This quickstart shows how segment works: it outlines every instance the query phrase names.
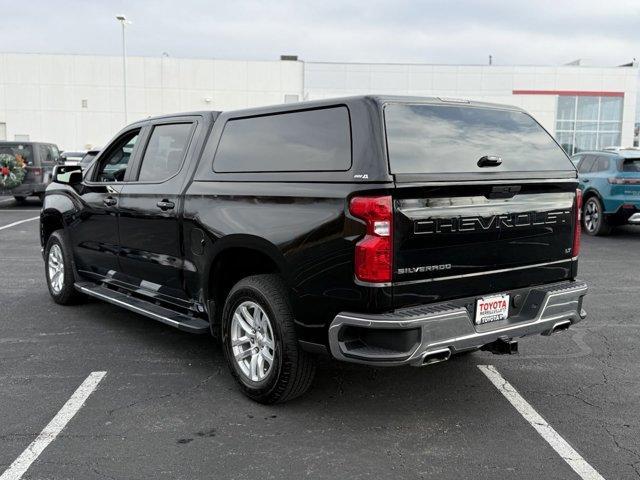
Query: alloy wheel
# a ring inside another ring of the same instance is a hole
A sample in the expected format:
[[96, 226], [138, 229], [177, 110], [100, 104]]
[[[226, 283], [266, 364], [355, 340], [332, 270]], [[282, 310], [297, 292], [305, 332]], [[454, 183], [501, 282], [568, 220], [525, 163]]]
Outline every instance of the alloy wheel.
[[55, 294], [59, 294], [63, 288], [64, 278], [64, 262], [61, 247], [57, 244], [53, 244], [49, 250], [48, 261], [48, 272], [50, 284], [52, 289]]
[[594, 232], [598, 228], [600, 221], [601, 215], [598, 203], [594, 200], [590, 199], [587, 203], [585, 207], [584, 216], [584, 221], [586, 229], [590, 232]]
[[265, 379], [273, 367], [275, 352], [275, 344], [272, 326], [266, 313], [257, 303], [250, 301], [244, 301], [234, 311], [231, 323], [230, 336], [232, 352], [239, 369], [247, 379], [257, 382]]

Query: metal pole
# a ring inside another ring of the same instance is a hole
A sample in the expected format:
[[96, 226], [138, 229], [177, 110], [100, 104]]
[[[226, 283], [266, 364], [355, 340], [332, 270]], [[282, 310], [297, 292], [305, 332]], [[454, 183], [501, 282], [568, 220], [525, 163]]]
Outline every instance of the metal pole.
[[126, 46], [125, 25], [125, 21], [121, 21], [122, 25], [122, 51], [123, 73], [123, 88], [124, 106], [124, 110], [125, 124], [129, 123], [128, 122], [127, 101], [127, 81], [126, 58]]

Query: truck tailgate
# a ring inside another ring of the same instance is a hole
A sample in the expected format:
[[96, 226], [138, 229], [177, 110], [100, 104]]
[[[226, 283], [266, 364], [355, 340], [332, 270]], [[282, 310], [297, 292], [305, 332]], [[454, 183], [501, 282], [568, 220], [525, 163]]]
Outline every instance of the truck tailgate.
[[431, 187], [398, 186], [394, 198], [394, 302], [396, 307], [495, 292], [540, 283], [564, 280], [571, 277], [573, 236], [575, 225], [575, 182], [560, 181], [543, 183], [523, 183], [511, 182], [499, 185], [458, 185]]

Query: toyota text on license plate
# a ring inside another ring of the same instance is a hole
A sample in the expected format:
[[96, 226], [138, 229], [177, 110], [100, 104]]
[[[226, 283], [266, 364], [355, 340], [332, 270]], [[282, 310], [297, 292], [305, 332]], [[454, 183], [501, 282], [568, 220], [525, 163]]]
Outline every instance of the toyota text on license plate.
[[489, 296], [478, 299], [476, 304], [475, 323], [476, 325], [480, 325], [488, 323], [507, 319], [509, 307], [509, 295], [503, 294], [501, 295]]

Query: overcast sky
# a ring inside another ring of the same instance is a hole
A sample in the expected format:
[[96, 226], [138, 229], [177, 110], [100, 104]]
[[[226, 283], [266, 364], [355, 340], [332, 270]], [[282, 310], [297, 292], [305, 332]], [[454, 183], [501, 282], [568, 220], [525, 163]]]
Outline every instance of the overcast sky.
[[159, 56], [164, 52], [176, 57], [247, 59], [278, 59], [280, 54], [296, 54], [305, 61], [355, 61], [484, 64], [492, 53], [495, 64], [559, 64], [582, 58], [596, 65], [617, 65], [640, 57], [640, 0], [576, 1], [476, 1], [468, 0], [434, 1], [323, 0], [319, 1], [187, 0], [0, 0], [0, 9], [3, 27], [0, 31], [0, 51], [99, 54], [120, 55], [120, 26], [113, 16], [123, 13], [134, 22], [127, 31], [128, 52], [132, 55]]

